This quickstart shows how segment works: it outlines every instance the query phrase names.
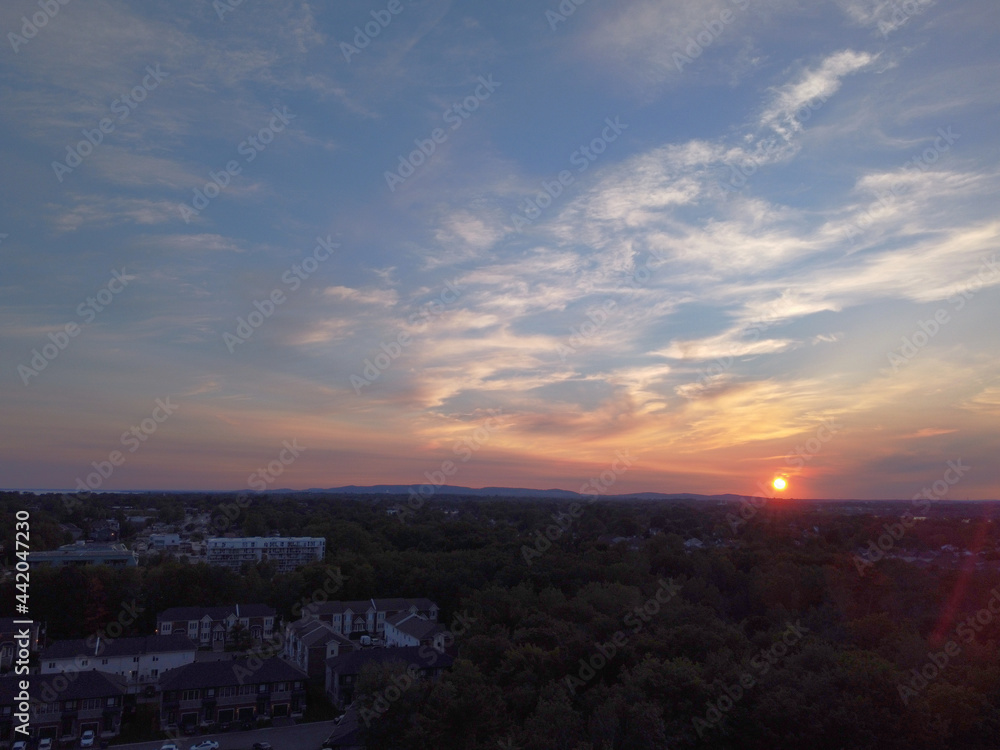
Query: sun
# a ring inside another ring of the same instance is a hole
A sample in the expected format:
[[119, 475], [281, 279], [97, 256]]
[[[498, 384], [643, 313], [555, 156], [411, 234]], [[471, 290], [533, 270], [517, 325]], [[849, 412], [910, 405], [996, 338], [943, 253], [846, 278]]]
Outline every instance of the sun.
[[782, 477], [777, 477], [773, 480], [772, 484], [775, 489], [780, 491], [785, 489], [787, 485], [786, 480]]

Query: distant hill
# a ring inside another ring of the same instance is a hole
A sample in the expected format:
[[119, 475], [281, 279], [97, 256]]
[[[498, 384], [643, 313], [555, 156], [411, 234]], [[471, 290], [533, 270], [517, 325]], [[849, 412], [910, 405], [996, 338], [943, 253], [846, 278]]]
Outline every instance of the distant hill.
[[[458, 486], [444, 485], [434, 488], [434, 496], [455, 495], [482, 497], [508, 497], [570, 499], [585, 498], [590, 496], [576, 492], [560, 489], [549, 489], [545, 490], [526, 488], [492, 487], [474, 488]], [[426, 485], [382, 485], [364, 486], [350, 485], [341, 487], [325, 488], [312, 488], [304, 492], [313, 493], [340, 494], [408, 494], [412, 491], [419, 492], [420, 487]], [[608, 494], [601, 497], [644, 500], [679, 500], [683, 499], [702, 500], [737, 500], [740, 496], [731, 494], [715, 495], [702, 495], [690, 493], [668, 494], [651, 492], [624, 494]]]

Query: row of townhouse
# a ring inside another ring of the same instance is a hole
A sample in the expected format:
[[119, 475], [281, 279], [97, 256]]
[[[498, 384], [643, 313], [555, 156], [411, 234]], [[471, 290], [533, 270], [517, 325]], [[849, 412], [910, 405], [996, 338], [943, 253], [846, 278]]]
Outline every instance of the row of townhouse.
[[[39, 674], [31, 675], [33, 738], [53, 737], [68, 745], [86, 729], [92, 729], [104, 740], [117, 735], [123, 717], [138, 701], [159, 701], [161, 729], [167, 730], [301, 715], [305, 708], [305, 689], [308, 681], [323, 689], [339, 706], [350, 702], [361, 667], [371, 661], [399, 660], [414, 665], [422, 677], [435, 677], [452, 662], [444, 650], [444, 628], [437, 623], [438, 606], [428, 599], [372, 599], [347, 602], [328, 602], [312, 608], [308, 616], [286, 626], [283, 633], [275, 628], [275, 610], [263, 605], [243, 604], [226, 607], [186, 607], [167, 609], [157, 616], [157, 635], [111, 639], [96, 638], [53, 642], [39, 655]], [[198, 650], [207, 646], [222, 647], [233, 641], [240, 630], [250, 634], [255, 645], [281, 643], [282, 658], [198, 661]], [[0, 744], [14, 741], [15, 676], [9, 675], [0, 684]], [[383, 648], [361, 647], [363, 643], [385, 643]]]
[[424, 598], [383, 598], [351, 601], [332, 601], [313, 605], [310, 609], [310, 615], [331, 625], [335, 632], [348, 637], [357, 636], [363, 634], [378, 638], [384, 637], [386, 620], [402, 614], [414, 614], [436, 623], [439, 613], [438, 606], [431, 600]]
[[221, 650], [239, 640], [241, 632], [249, 635], [252, 644], [257, 645], [272, 638], [277, 614], [273, 608], [260, 604], [235, 604], [216, 607], [177, 607], [168, 609], [157, 615], [156, 634], [178, 634], [185, 635], [201, 647], [209, 646]]
[[22, 722], [15, 716], [22, 711], [20, 682], [27, 679], [30, 709], [28, 725], [32, 739], [50, 738], [67, 747], [86, 730], [91, 730], [103, 740], [112, 738], [119, 733], [124, 710], [129, 705], [125, 681], [122, 677], [97, 671], [86, 671], [70, 675], [52, 674], [36, 674], [25, 676], [10, 674], [0, 677], [0, 742], [13, 742], [26, 737], [15, 731]]
[[237, 722], [248, 723], [261, 719], [291, 717], [300, 719], [306, 708], [306, 673], [276, 657], [264, 660], [251, 658], [193, 663], [168, 672], [160, 679], [160, 726], [163, 731], [177, 730], [186, 732], [215, 725], [226, 725]]

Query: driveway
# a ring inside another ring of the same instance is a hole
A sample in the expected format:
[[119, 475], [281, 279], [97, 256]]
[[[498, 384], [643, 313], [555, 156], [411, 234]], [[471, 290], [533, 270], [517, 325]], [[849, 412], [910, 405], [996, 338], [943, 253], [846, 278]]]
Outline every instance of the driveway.
[[[220, 742], [220, 750], [249, 750], [255, 742], [268, 742], [277, 750], [319, 750], [321, 744], [331, 733], [336, 726], [333, 721], [326, 721], [250, 731], [221, 733], [221, 734], [185, 737], [177, 745], [182, 750], [187, 750], [190, 746], [206, 739], [214, 740]], [[158, 750], [166, 740], [124, 745], [112, 745], [108, 750]]]

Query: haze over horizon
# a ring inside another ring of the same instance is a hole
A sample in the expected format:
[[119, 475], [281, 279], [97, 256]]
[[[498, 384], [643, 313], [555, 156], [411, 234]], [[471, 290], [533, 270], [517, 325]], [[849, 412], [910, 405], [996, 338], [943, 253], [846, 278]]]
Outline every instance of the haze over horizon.
[[749, 495], [781, 475], [794, 498], [907, 499], [939, 482], [941, 499], [999, 498], [1000, 286], [998, 6], [990, 2], [840, 0], [814, 5], [794, 0], [512, 2], [499, 5], [457, 0], [390, 0], [366, 3], [69, 1], [47, 16], [35, 0], [14, 0], [1, 7], [0, 232], [3, 386], [0, 390], [0, 485], [15, 489], [86, 486], [100, 490], [221, 490], [427, 484], [574, 489], [611, 471], [607, 494], [646, 492]]

